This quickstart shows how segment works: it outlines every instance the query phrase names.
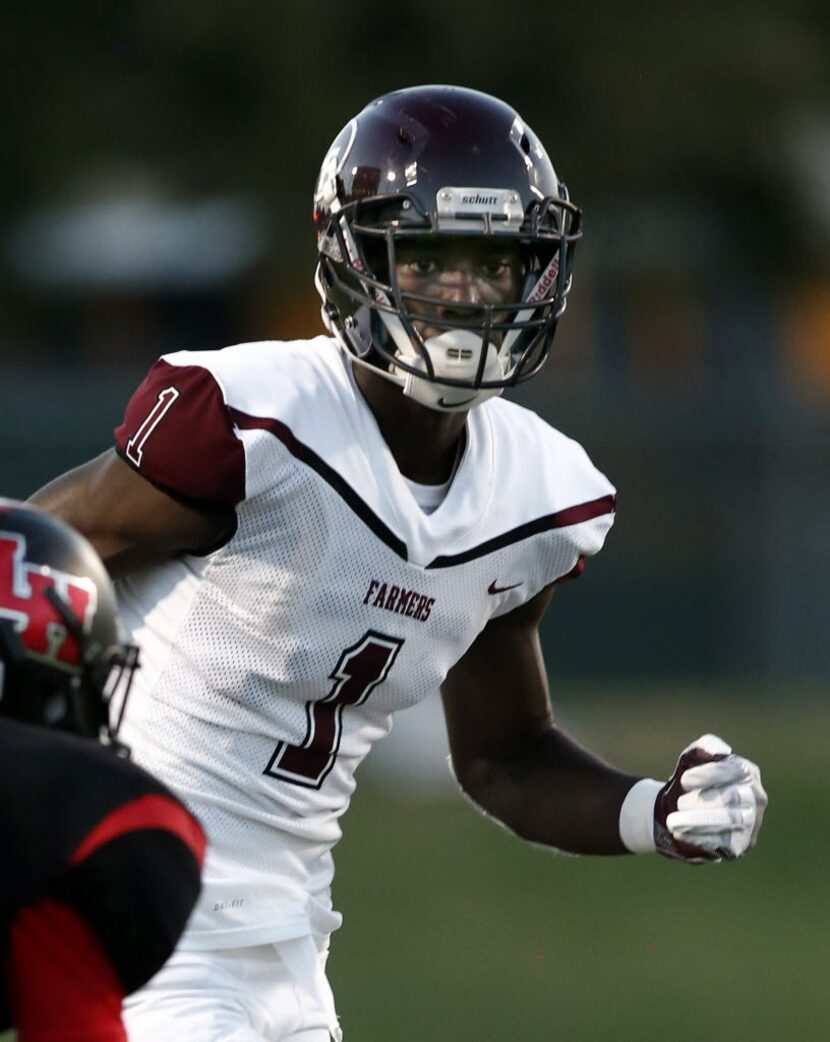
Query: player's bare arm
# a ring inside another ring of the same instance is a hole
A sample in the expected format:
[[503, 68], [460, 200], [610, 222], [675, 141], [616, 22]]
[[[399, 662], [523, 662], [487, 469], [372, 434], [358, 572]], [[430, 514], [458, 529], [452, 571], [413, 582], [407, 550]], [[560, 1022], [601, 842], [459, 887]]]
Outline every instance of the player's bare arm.
[[29, 501], [76, 528], [90, 540], [112, 575], [120, 575], [138, 567], [159, 562], [185, 552], [203, 552], [220, 542], [233, 527], [233, 511], [218, 506], [204, 505], [196, 507], [175, 499], [148, 481], [112, 449], [52, 481], [34, 494]]
[[587, 751], [554, 724], [537, 628], [554, 589], [549, 586], [521, 607], [490, 622], [446, 678], [442, 692], [453, 764], [460, 786], [480, 807], [525, 839], [576, 853], [606, 854], [659, 852], [668, 857], [691, 862], [730, 860], [742, 855], [756, 842], [767, 802], [758, 767], [713, 735], [705, 735], [684, 749], [668, 782], [634, 776], [615, 769]]
[[554, 592], [549, 586], [520, 608], [491, 621], [447, 677], [442, 692], [454, 769], [463, 790], [483, 809], [525, 839], [576, 853], [615, 854], [627, 852], [619, 833], [619, 815], [623, 800], [637, 778], [608, 766], [561, 731], [554, 722], [538, 634], [538, 624]]

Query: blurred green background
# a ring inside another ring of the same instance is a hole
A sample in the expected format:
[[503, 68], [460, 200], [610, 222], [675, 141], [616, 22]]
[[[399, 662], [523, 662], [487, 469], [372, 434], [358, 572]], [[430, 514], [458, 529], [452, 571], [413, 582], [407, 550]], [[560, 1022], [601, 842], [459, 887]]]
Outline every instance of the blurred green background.
[[629, 769], [665, 777], [683, 744], [712, 729], [762, 764], [772, 803], [760, 850], [743, 864], [696, 870], [655, 859], [576, 860], [525, 847], [473, 813], [447, 785], [437, 708], [407, 715], [366, 766], [338, 855], [337, 901], [347, 914], [330, 962], [347, 1039], [657, 1038], [820, 1039], [827, 1035], [828, 914], [824, 895], [830, 539], [830, 6], [812, 1], [733, 0], [689, 6], [601, 1], [530, 8], [493, 0], [307, 3], [128, 0], [110, 4], [45, 0], [4, 10], [0, 76], [5, 101], [0, 189], [0, 493], [23, 497], [50, 477], [108, 447], [129, 393], [159, 353], [319, 332], [310, 213], [313, 182], [329, 142], [352, 114], [379, 93], [418, 82], [460, 83], [497, 94], [515, 106], [541, 137], [586, 218], [571, 298], [547, 369], [517, 397], [583, 443], [621, 491], [617, 525], [600, 557], [556, 598], [542, 633], [559, 717], [587, 744]]
[[[825, 1042], [830, 1021], [830, 990], [828, 986], [830, 915], [825, 891], [830, 838], [825, 824], [830, 793], [826, 754], [830, 712], [825, 699], [804, 690], [794, 706], [788, 694], [736, 705], [731, 691], [689, 686], [648, 690], [570, 688], [563, 693], [561, 717], [573, 732], [607, 757], [647, 774], [666, 776], [682, 743], [710, 728], [725, 736], [740, 736], [742, 750], [762, 764], [771, 802], [758, 850], [736, 864], [689, 866], [657, 857], [577, 858], [527, 846], [479, 815], [448, 787], [416, 785], [404, 789], [387, 773], [362, 776], [338, 851], [334, 896], [345, 923], [333, 938], [329, 969], [346, 1042], [494, 1042], [562, 1039], [571, 1042], [664, 1042], [721, 1042]], [[424, 747], [423, 758], [437, 770], [440, 757], [435, 747]]]
[[561, 715], [572, 731], [610, 759], [659, 778], [669, 773], [680, 744], [709, 729], [740, 738], [741, 749], [762, 764], [771, 805], [757, 851], [738, 864], [689, 866], [658, 857], [576, 858], [527, 846], [472, 811], [459, 797], [408, 799], [385, 779], [359, 787], [338, 853], [335, 899], [346, 919], [333, 940], [330, 974], [347, 1040], [514, 1040], [561, 1039], [577, 1042], [617, 1039], [644, 1042], [714, 1040], [819, 1042], [827, 1038], [830, 1009], [828, 933], [830, 918], [824, 883], [830, 843], [824, 821], [830, 790], [826, 769], [829, 713], [825, 700], [811, 699], [792, 709], [785, 701], [736, 705], [728, 690], [689, 687], [638, 692], [566, 691]]

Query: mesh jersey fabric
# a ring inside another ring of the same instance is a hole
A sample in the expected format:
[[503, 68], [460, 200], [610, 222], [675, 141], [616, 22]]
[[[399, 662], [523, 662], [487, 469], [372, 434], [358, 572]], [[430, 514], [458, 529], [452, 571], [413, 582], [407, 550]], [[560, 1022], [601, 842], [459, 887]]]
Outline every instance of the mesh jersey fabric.
[[181, 946], [197, 949], [275, 942], [308, 932], [329, 933], [341, 921], [331, 907], [332, 853], [355, 783], [354, 772], [373, 744], [391, 729], [393, 714], [432, 694], [490, 619], [520, 606], [547, 585], [579, 571], [583, 559], [599, 551], [613, 519], [614, 489], [579, 446], [526, 409], [494, 398], [469, 413], [464, 453], [445, 499], [431, 515], [419, 509], [354, 381], [350, 361], [330, 338], [242, 345], [218, 351], [183, 352], [163, 357], [134, 396], [116, 436], [119, 452], [149, 480], [192, 497], [234, 504], [238, 528], [225, 546], [204, 557], [187, 556], [132, 574], [117, 584], [122, 612], [144, 655], [123, 727], [136, 759], [176, 791], [203, 822], [209, 837], [203, 896]]

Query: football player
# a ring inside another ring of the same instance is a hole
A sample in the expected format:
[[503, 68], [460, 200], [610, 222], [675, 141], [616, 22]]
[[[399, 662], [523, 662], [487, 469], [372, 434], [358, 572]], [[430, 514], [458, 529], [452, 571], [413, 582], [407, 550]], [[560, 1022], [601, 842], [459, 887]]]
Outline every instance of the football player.
[[120, 602], [145, 662], [125, 731], [138, 756], [198, 813], [210, 837], [204, 896], [172, 962], [127, 1005], [131, 1040], [152, 1042], [176, 1023], [180, 1038], [315, 1041], [340, 1034], [323, 968], [328, 936], [341, 922], [331, 905], [332, 855], [360, 761], [391, 726], [392, 714], [441, 689], [457, 782], [485, 811], [528, 840], [586, 854], [658, 851], [687, 861], [739, 857], [755, 840], [766, 800], [756, 767], [710, 735], [689, 746], [669, 783], [639, 778], [607, 765], [571, 739], [553, 721], [537, 628], [557, 584], [581, 573], [585, 560], [600, 549], [613, 520], [616, 492], [578, 444], [500, 394], [540, 371], [566, 303], [581, 217], [536, 134], [512, 108], [491, 96], [459, 87], [425, 86], [385, 94], [347, 123], [324, 159], [313, 199], [319, 258], [315, 281], [329, 335], [291, 343], [266, 342], [164, 356], [133, 395], [112, 450], [48, 485], [34, 500], [82, 528], [120, 580]]
[[18, 1042], [120, 1042], [126, 1038], [121, 1016], [122, 998], [145, 983], [169, 957], [199, 893], [204, 836], [196, 820], [165, 787], [129, 761], [107, 712], [111, 696], [122, 709], [137, 662], [137, 648], [120, 640], [112, 582], [88, 542], [67, 526], [35, 508], [0, 499], [0, 832], [3, 837], [0, 873], [0, 1032], [15, 1025]]

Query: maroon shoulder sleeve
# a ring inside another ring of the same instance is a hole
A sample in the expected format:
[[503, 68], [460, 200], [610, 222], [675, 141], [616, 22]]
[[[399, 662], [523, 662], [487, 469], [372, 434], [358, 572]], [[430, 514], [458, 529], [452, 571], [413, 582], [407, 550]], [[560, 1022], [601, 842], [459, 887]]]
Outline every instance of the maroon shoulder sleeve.
[[176, 366], [160, 359], [151, 369], [128, 403], [123, 422], [114, 432], [118, 453], [134, 468], [155, 485], [188, 499], [219, 502], [235, 506], [245, 498], [245, 450], [234, 429], [234, 425], [220, 386], [208, 370], [200, 366]]

